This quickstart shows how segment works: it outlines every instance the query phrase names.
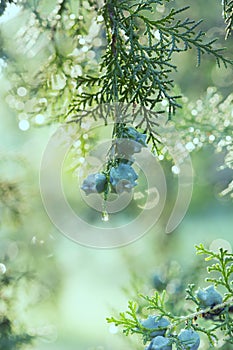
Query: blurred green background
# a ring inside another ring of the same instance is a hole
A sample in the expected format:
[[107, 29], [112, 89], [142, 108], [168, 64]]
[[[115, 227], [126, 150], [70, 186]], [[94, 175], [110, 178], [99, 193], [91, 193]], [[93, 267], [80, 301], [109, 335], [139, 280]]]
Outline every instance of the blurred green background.
[[[117, 312], [126, 309], [129, 296], [123, 289], [130, 289], [133, 276], [139, 278], [138, 287], [151, 289], [151, 277], [158, 268], [172, 262], [177, 262], [184, 270], [189, 268], [192, 283], [192, 267], [196, 260], [194, 245], [203, 242], [209, 247], [214, 240], [220, 239], [215, 244], [233, 246], [233, 206], [232, 199], [218, 195], [223, 183], [229, 181], [232, 176], [231, 172], [220, 172], [216, 169], [223, 163], [223, 154], [216, 154], [213, 147], [207, 146], [191, 154], [195, 176], [192, 200], [188, 211], [179, 227], [172, 234], [166, 235], [163, 231], [162, 221], [137, 241], [121, 248], [105, 250], [93, 249], [79, 245], [71, 241], [58, 232], [49, 219], [43, 206], [40, 194], [39, 181], [40, 162], [46, 145], [56, 126], [32, 127], [25, 131], [19, 130], [17, 113], [9, 108], [5, 100], [7, 92], [12, 83], [12, 78], [2, 74], [0, 88], [1, 99], [0, 157], [0, 181], [12, 181], [18, 184], [22, 199], [19, 222], [1, 207], [0, 248], [0, 256], [2, 260], [13, 244], [14, 250], [6, 264], [8, 274], [13, 270], [32, 271], [34, 279], [22, 286], [16, 295], [16, 319], [23, 320], [30, 330], [40, 335], [33, 349], [38, 350], [57, 349], [100, 350], [135, 349], [126, 339], [115, 333], [115, 329], [108, 326], [105, 318]], [[191, 52], [174, 58], [179, 69], [175, 79], [182, 92], [192, 100], [202, 97], [208, 86], [216, 86], [225, 97], [232, 91], [232, 70], [216, 70], [215, 63], [206, 56], [200, 68], [195, 68], [195, 55]], [[179, 0], [176, 4], [183, 5], [192, 4], [188, 14], [195, 19], [204, 18], [202, 28], [206, 29], [208, 38], [215, 36], [220, 37], [220, 42], [224, 45], [224, 29], [220, 1], [187, 1]], [[165, 162], [164, 166], [169, 187], [173, 196], [176, 188], [176, 180], [170, 173], [170, 164]], [[66, 184], [69, 195], [74, 193], [72, 187], [76, 180], [70, 181], [70, 172]], [[11, 31], [10, 36], [14, 33], [14, 18], [10, 23]], [[232, 37], [226, 45], [232, 48]], [[74, 197], [70, 200], [79, 203], [79, 198]], [[8, 45], [10, 41], [8, 32]]]

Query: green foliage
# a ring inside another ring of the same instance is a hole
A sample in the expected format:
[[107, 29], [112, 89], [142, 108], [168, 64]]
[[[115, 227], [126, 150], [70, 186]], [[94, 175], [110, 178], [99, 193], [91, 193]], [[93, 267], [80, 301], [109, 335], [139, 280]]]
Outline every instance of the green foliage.
[[[176, 110], [177, 116], [175, 126], [185, 142], [190, 138], [189, 127], [196, 128], [206, 135], [216, 125], [213, 145], [220, 151], [226, 150], [225, 165], [232, 168], [231, 123], [231, 116], [228, 117], [229, 126], [224, 118], [224, 111], [229, 115], [231, 106], [231, 96], [223, 103], [215, 102], [214, 111], [210, 109], [208, 104], [214, 96], [201, 102], [206, 107], [190, 119], [189, 105], [174, 86], [175, 82], [174, 74], [177, 69], [174, 58], [192, 48], [196, 50], [198, 66], [202, 55], [209, 54], [214, 57], [218, 65], [227, 66], [233, 62], [222, 55], [222, 49], [217, 46], [216, 39], [208, 41], [203, 31], [198, 29], [202, 22], [183, 17], [188, 8], [171, 8], [171, 1], [149, 0], [138, 3], [134, 1], [107, 1], [103, 3], [94, 1], [79, 1], [78, 5], [69, 0], [65, 0], [58, 3], [53, 3], [49, 9], [40, 1], [22, 1], [21, 6], [22, 23], [15, 37], [15, 45], [4, 43], [5, 55], [9, 64], [6, 71], [10, 77], [12, 88], [6, 98], [11, 107], [17, 109], [19, 120], [26, 120], [35, 125], [58, 122], [76, 122], [80, 127], [84, 124], [101, 120], [106, 124], [111, 120], [117, 121], [113, 133], [113, 139], [116, 135], [119, 121], [130, 124], [147, 134], [147, 143], [152, 145], [152, 151], [163, 152], [165, 147], [158, 131], [160, 114], [165, 112], [170, 117]], [[233, 184], [229, 183], [227, 189], [222, 193], [231, 193]], [[225, 5], [225, 11], [230, 4], [228, 1]], [[27, 56], [27, 65], [22, 65]], [[86, 150], [81, 156], [86, 156]], [[182, 112], [178, 107], [183, 106]], [[197, 103], [200, 107], [200, 99]]]
[[[21, 1], [21, 9], [23, 22], [16, 34], [14, 43], [4, 43], [5, 55], [12, 64], [7, 70], [11, 77], [13, 99], [9, 98], [10, 106], [19, 110], [24, 109], [22, 104], [27, 103], [26, 113], [21, 111], [20, 119], [25, 118], [38, 125], [36, 116], [42, 114], [47, 118], [41, 123], [69, 120], [79, 122], [84, 118], [91, 117], [95, 119], [103, 118], [105, 122], [110, 113], [108, 108], [96, 106], [96, 104], [109, 104], [116, 102], [138, 104], [141, 108], [135, 109], [135, 116], [140, 117], [138, 122], [143, 125], [144, 129], [152, 139], [156, 139], [156, 114], [164, 110], [164, 101], [168, 102], [166, 110], [169, 116], [180, 106], [179, 95], [174, 90], [174, 73], [178, 69], [173, 59], [175, 54], [184, 52], [192, 48], [196, 49], [198, 66], [202, 55], [209, 54], [214, 57], [218, 65], [231, 65], [232, 61], [222, 55], [222, 48], [216, 47], [216, 39], [209, 41], [205, 39], [205, 33], [198, 28], [202, 22], [183, 17], [188, 7], [180, 8], [171, 8], [171, 1], [147, 0], [138, 3], [134, 1], [105, 1], [102, 7], [97, 1], [79, 1], [77, 5], [70, 0], [64, 0], [52, 5], [50, 10], [40, 1]], [[19, 87], [24, 87], [27, 92], [23, 96], [17, 93]], [[27, 67], [19, 68], [27, 56]], [[94, 107], [92, 113], [85, 110]], [[40, 59], [38, 64], [38, 54]]]
[[[95, 45], [91, 44], [99, 29], [94, 28], [95, 32], [92, 31], [94, 26], [98, 26], [94, 20], [96, 16], [95, 6], [90, 2], [85, 1], [85, 7], [82, 0], [78, 5], [72, 1], [64, 0], [57, 2], [52, 2], [49, 6], [41, 1], [25, 1], [21, 2], [20, 21], [19, 27], [15, 26], [14, 43], [5, 31], [6, 25], [1, 29], [4, 40], [4, 57], [7, 57], [8, 66], [6, 72], [12, 84], [12, 89], [10, 89], [7, 101], [11, 107], [18, 111], [20, 120], [25, 119], [38, 126], [42, 124], [64, 121], [71, 99], [75, 92], [74, 88], [76, 77], [82, 74], [82, 70], [92, 71], [94, 64], [94, 59], [91, 59], [90, 51], [95, 56], [94, 51], [89, 50], [83, 52], [82, 47], [79, 43], [85, 37], [89, 37], [88, 49], [94, 47], [98, 52], [98, 46], [102, 43]], [[24, 88], [24, 93], [20, 94], [18, 88]], [[40, 122], [36, 117], [38, 115], [43, 117]]]
[[[0, 154], [0, 163], [1, 167], [0, 174], [0, 227], [4, 227], [4, 225], [14, 224], [15, 226], [19, 226], [22, 220], [22, 216], [26, 211], [27, 206], [25, 198], [26, 194], [26, 189], [22, 182], [22, 175], [25, 171], [28, 166], [24, 158], [19, 155], [13, 155], [10, 153]], [[9, 176], [9, 170], [12, 170], [12, 174]]]
[[7, 260], [0, 264], [0, 287], [1, 295], [0, 318], [0, 348], [5, 350], [24, 349], [28, 345], [32, 346], [32, 344], [35, 340], [35, 336], [28, 333], [25, 329], [25, 327], [21, 321], [20, 323], [20, 316], [18, 313], [16, 317], [17, 309], [17, 305], [20, 301], [19, 298], [22, 297], [22, 292], [21, 287], [32, 278], [29, 272], [23, 273], [17, 271], [13, 271], [10, 267], [9, 260], [5, 259]]
[[[35, 232], [31, 225], [32, 215], [28, 211], [31, 204], [30, 200], [35, 196], [35, 187], [32, 189], [28, 174], [28, 163], [24, 157], [17, 153], [13, 154], [8, 152], [0, 156], [1, 171], [0, 172], [0, 350], [31, 349], [38, 337], [37, 330], [33, 329], [34, 323], [27, 319], [27, 315], [31, 310], [33, 305], [43, 298], [44, 290], [54, 284], [58, 285], [55, 279], [54, 264], [51, 272], [46, 261], [45, 262], [46, 269], [43, 268], [45, 275], [36, 278], [34, 272], [38, 267], [38, 255], [45, 241], [39, 240], [35, 237], [31, 237]], [[50, 286], [46, 286], [45, 279], [49, 279]], [[43, 250], [46, 256], [51, 252]], [[49, 250], [49, 245], [45, 248]], [[41, 253], [39, 258], [41, 263]], [[51, 276], [46, 278], [46, 274]], [[40, 336], [43, 337], [42, 331]], [[40, 278], [43, 282], [39, 281]]]
[[[209, 306], [204, 308], [199, 298], [199, 295], [196, 290], [198, 287], [190, 283], [186, 289], [186, 302], [183, 303], [183, 310], [179, 315], [174, 312], [175, 304], [172, 300], [174, 295], [166, 293], [166, 291], [160, 292], [157, 291], [151, 296], [141, 294], [137, 302], [130, 301], [128, 305], [128, 311], [120, 313], [120, 318], [112, 317], [107, 319], [107, 321], [123, 328], [123, 333], [128, 336], [132, 334], [138, 334], [142, 338], [144, 345], [154, 337], [150, 334], [156, 329], [149, 329], [142, 326], [141, 321], [149, 315], [156, 315], [160, 317], [164, 317], [169, 320], [170, 324], [165, 330], [165, 337], [171, 340], [177, 349], [183, 349], [181, 341], [177, 335], [181, 329], [191, 329], [207, 337], [202, 339], [206, 345], [206, 349], [210, 346], [218, 348], [218, 341], [229, 343], [233, 343], [233, 320], [232, 313], [233, 309], [232, 305], [233, 301], [233, 282], [232, 278], [233, 254], [220, 248], [218, 252], [214, 252], [205, 248], [202, 244], [196, 247], [198, 255], [207, 255], [205, 260], [212, 263], [207, 268], [207, 273], [214, 276], [206, 278], [206, 282], [210, 283], [220, 289], [223, 299], [221, 303], [213, 303]], [[220, 296], [220, 294], [212, 287], [208, 289]]]
[[214, 252], [207, 249], [201, 244], [196, 247], [197, 251], [197, 254], [208, 255], [205, 259], [207, 261], [215, 261], [212, 265], [207, 268], [208, 273], [214, 272], [218, 273], [216, 277], [206, 278], [206, 282], [210, 282], [217, 286], [223, 286], [226, 291], [224, 295], [224, 301], [226, 301], [231, 298], [232, 298], [233, 292], [233, 254], [229, 253], [221, 248], [220, 248], [218, 253]]
[[[75, 112], [74, 121], [80, 121], [80, 114], [86, 107], [98, 104], [109, 104], [117, 102], [138, 104], [144, 106], [142, 117], [146, 122], [145, 132], [149, 132], [154, 129], [155, 116], [150, 113], [155, 107], [157, 111], [161, 111], [161, 101], [166, 100], [168, 104], [168, 112], [169, 118], [179, 105], [178, 101], [180, 96], [174, 94], [174, 82], [170, 74], [178, 69], [172, 60], [174, 53], [180, 53], [192, 48], [197, 50], [197, 62], [199, 66], [203, 53], [213, 55], [218, 65], [222, 63], [225, 67], [233, 62], [221, 55], [223, 49], [214, 47], [215, 39], [205, 43], [204, 38], [205, 32], [196, 29], [202, 23], [187, 18], [183, 20], [178, 17], [189, 7], [175, 9], [168, 7], [162, 16], [156, 11], [156, 6], [166, 4], [159, 0], [138, 2], [106, 1], [100, 12], [103, 16], [107, 34], [107, 43], [106, 52], [101, 59], [99, 74], [95, 76], [87, 75], [77, 79], [77, 87], [85, 90], [76, 96], [70, 112]], [[137, 116], [143, 111], [138, 111]]]
[[[139, 4], [132, 2], [106, 2], [99, 12], [103, 16], [107, 34], [107, 41], [106, 52], [102, 57], [98, 74], [78, 77], [76, 89], [80, 91], [74, 98], [68, 114], [68, 120], [81, 124], [84, 118], [103, 119], [106, 125], [110, 117], [117, 121], [129, 122], [142, 129], [149, 136], [147, 141], [153, 144], [152, 150], [158, 150], [164, 147], [158, 132], [159, 122], [158, 118], [160, 113], [164, 113], [164, 105], [169, 117], [181, 104], [177, 102], [181, 96], [174, 93], [174, 82], [170, 75], [178, 69], [173, 62], [174, 54], [183, 52], [194, 47], [197, 51], [197, 65], [199, 65], [203, 54], [207, 53], [214, 56], [218, 65], [222, 63], [225, 67], [233, 62], [222, 56], [222, 49], [215, 47], [216, 38], [208, 42], [204, 40], [204, 32], [196, 30], [202, 21], [196, 22], [188, 18], [184, 19], [178, 18], [188, 8], [173, 9], [168, 6], [165, 10], [163, 15], [159, 14], [156, 6], [165, 4], [161, 1], [144, 1]], [[184, 110], [182, 116], [183, 122], [188, 124]], [[188, 138], [189, 134], [186, 127], [183, 138]], [[229, 165], [229, 155], [233, 152], [229, 151], [226, 157]], [[212, 120], [208, 120], [209, 128], [212, 128]], [[218, 123], [221, 124], [221, 119], [217, 118]], [[112, 104], [119, 103], [116, 108]], [[116, 122], [115, 130], [119, 127]], [[198, 118], [193, 125], [197, 125]], [[227, 191], [231, 191], [231, 185]], [[203, 125], [203, 120], [199, 123]], [[222, 124], [226, 126], [226, 121]]]
[[[201, 22], [184, 17], [188, 7], [172, 8], [173, 2], [169, 0], [159, 0], [125, 1], [121, 0], [105, 1], [62, 0], [57, 2], [29, 1], [20, 1], [20, 14], [13, 24], [18, 28], [17, 33], [8, 30], [11, 24], [1, 25], [2, 56], [7, 62], [6, 74], [11, 85], [5, 100], [17, 111], [19, 120], [28, 121], [34, 125], [59, 122], [64, 123], [76, 122], [83, 130], [83, 135], [80, 139], [81, 146], [78, 150], [85, 158], [87, 151], [84, 135], [89, 131], [82, 124], [102, 120], [106, 125], [111, 119], [115, 123], [112, 136], [113, 141], [122, 137], [122, 127], [132, 125], [140, 131], [147, 133], [147, 142], [152, 142], [152, 150], [168, 156], [168, 152], [158, 132], [161, 112], [169, 118], [176, 112], [177, 117], [175, 125], [188, 150], [198, 150], [206, 144], [211, 144], [220, 152], [224, 153], [226, 166], [233, 169], [232, 122], [232, 95], [225, 99], [213, 90], [209, 89], [206, 97], [195, 102], [190, 102], [177, 91], [174, 77], [177, 71], [176, 56], [194, 48], [197, 58], [197, 67], [201, 62], [202, 56], [208, 54], [223, 68], [231, 65], [232, 61], [222, 55], [222, 49], [218, 47], [215, 39], [208, 41], [200, 28]], [[141, 295], [137, 302], [129, 302], [129, 310], [118, 318], [111, 318], [107, 320], [123, 327], [125, 335], [135, 334], [142, 337], [144, 343], [151, 341], [151, 331], [141, 324], [141, 319], [154, 312], [163, 317], [169, 319], [170, 325], [163, 330], [177, 349], [183, 348], [177, 333], [183, 328], [190, 329], [207, 336], [202, 339], [212, 345], [217, 346], [217, 340], [221, 338], [232, 343], [232, 259], [232, 254], [221, 249], [217, 254], [199, 246], [197, 254], [206, 254], [213, 264], [207, 268], [210, 274], [206, 281], [214, 284], [223, 295], [223, 303], [206, 308], [201, 308], [196, 291], [197, 287], [190, 283], [186, 290], [186, 302], [183, 298], [185, 291], [165, 292], [155, 292], [153, 296]], [[21, 348], [35, 340], [23, 326], [15, 323], [20, 316], [14, 308], [15, 304], [20, 304], [16, 291], [21, 281], [28, 283], [27, 277], [16, 269], [2, 273], [0, 280], [1, 299], [0, 318], [0, 345], [4, 350]], [[19, 183], [8, 181], [1, 179], [0, 183], [1, 207], [10, 215], [10, 219], [19, 219], [22, 211], [22, 195]], [[226, 33], [228, 37], [232, 27], [232, 17], [233, 2], [225, 0], [223, 5], [227, 26]], [[58, 274], [53, 272], [48, 274], [51, 288], [57, 284]], [[116, 159], [109, 158], [105, 175], [110, 176], [110, 169]], [[8, 1], [1, 1], [0, 15], [4, 13]], [[223, 193], [231, 192], [233, 188], [232, 181]], [[48, 271], [47, 259], [43, 269]], [[178, 304], [178, 300], [183, 300], [184, 305]], [[171, 276], [168, 272], [166, 284]], [[76, 152], [76, 161], [80, 154]], [[182, 154], [178, 158], [182, 163]], [[38, 241], [35, 235], [33, 241]], [[1, 219], [6, 217], [1, 214]]]
[[0, 209], [1, 215], [0, 220], [6, 219], [11, 221], [12, 222], [20, 223], [20, 217], [22, 209], [22, 199], [21, 190], [19, 184], [7, 181], [1, 181], [0, 184]]
[[231, 34], [233, 23], [233, 1], [231, 0], [224, 0], [222, 1], [223, 7], [223, 11], [225, 19], [226, 25], [226, 39]]
[[0, 15], [2, 15], [3, 14], [5, 10], [7, 5], [5, 1], [1, 1], [0, 8]]

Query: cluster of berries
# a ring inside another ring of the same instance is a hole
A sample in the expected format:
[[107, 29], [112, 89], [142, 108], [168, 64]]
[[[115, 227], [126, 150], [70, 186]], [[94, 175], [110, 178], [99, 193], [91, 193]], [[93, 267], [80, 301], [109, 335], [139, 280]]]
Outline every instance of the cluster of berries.
[[[149, 345], [144, 350], [172, 350], [172, 344], [174, 341], [174, 337], [166, 337], [165, 335], [167, 328], [170, 324], [170, 323], [166, 318], [157, 316], [153, 315], [155, 316], [150, 316], [145, 320], [141, 322], [142, 326], [149, 330], [153, 330], [150, 334], [152, 339]], [[200, 344], [200, 338], [197, 332], [191, 329], [182, 329], [178, 335], [178, 340], [181, 347], [183, 346], [183, 349], [197, 350]]]
[[133, 155], [140, 152], [142, 148], [147, 146], [146, 141], [147, 135], [139, 132], [134, 128], [124, 126], [118, 138], [114, 140], [110, 152], [110, 158], [107, 163], [106, 170], [100, 173], [90, 174], [83, 182], [81, 189], [88, 195], [92, 193], [98, 193], [109, 192], [115, 193], [130, 192], [137, 184], [136, 179], [137, 181], [138, 176], [132, 166], [134, 160]]
[[[164, 317], [153, 315], [142, 321], [141, 320], [141, 325], [149, 331], [150, 331], [151, 342], [144, 350], [172, 350], [172, 344], [174, 344], [176, 338], [180, 348], [184, 350], [198, 350], [200, 343], [200, 337], [198, 333], [194, 330], [190, 328], [184, 329], [181, 330], [177, 337], [171, 336], [173, 335], [167, 336], [165, 335], [170, 324], [170, 322]], [[204, 289], [200, 289], [196, 292], [196, 296], [199, 303], [199, 306], [201, 309], [210, 308], [222, 303], [222, 298], [221, 294], [216, 291], [212, 285]]]

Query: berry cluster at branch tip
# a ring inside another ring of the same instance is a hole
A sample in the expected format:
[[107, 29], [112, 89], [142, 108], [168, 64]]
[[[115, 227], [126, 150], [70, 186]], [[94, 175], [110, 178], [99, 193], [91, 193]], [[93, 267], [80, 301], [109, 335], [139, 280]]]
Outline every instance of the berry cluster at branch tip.
[[179, 336], [170, 335], [166, 336], [167, 330], [171, 323], [164, 317], [159, 316], [155, 315], [150, 316], [148, 318], [140, 322], [143, 327], [148, 331], [150, 339], [151, 339], [150, 344], [144, 350], [172, 350], [172, 344], [174, 343], [176, 338], [182, 350], [188, 349], [189, 350], [197, 350], [200, 344], [200, 339], [199, 335], [195, 330], [191, 329], [182, 329], [178, 335]]
[[119, 125], [111, 146], [109, 153], [109, 157], [106, 163], [105, 169], [101, 172], [88, 175], [86, 179], [83, 182], [81, 188], [85, 193], [87, 195], [94, 193], [104, 193], [106, 194], [110, 192], [120, 194], [124, 192], [130, 192], [137, 184], [138, 175], [135, 171], [132, 166], [135, 160], [133, 154], [141, 152], [142, 148], [147, 146], [146, 139], [148, 135], [138, 132], [134, 127], [127, 127], [124, 125]]
[[[148, 335], [150, 340], [150, 344], [144, 350], [172, 350], [172, 344], [178, 344], [178, 348], [184, 350], [197, 350], [200, 345], [200, 337], [197, 331], [189, 326], [185, 329], [181, 329], [178, 335], [167, 332], [171, 325], [169, 321], [164, 317], [159, 316], [155, 315], [150, 315], [144, 320], [139, 322], [145, 329]], [[223, 302], [223, 298], [221, 294], [217, 291], [213, 285], [211, 285], [204, 289], [199, 288], [196, 292], [196, 298], [199, 305], [199, 309], [202, 310], [209, 308], [211, 309], [217, 305], [221, 304]], [[214, 311], [210, 310], [210, 315], [214, 314]], [[208, 312], [202, 314], [208, 316]]]

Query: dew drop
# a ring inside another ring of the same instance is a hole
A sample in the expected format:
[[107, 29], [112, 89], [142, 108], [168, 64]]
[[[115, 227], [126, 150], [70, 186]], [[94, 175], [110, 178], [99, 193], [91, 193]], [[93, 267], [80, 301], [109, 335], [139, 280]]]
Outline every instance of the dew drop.
[[180, 172], [180, 168], [178, 166], [174, 165], [174, 167], [173, 165], [171, 169], [174, 174], [178, 175]]
[[209, 141], [212, 142], [215, 140], [215, 136], [214, 135], [210, 135], [209, 137]]
[[195, 149], [195, 145], [191, 142], [188, 142], [185, 146], [186, 149], [191, 152], [192, 151]]
[[19, 87], [17, 90], [17, 94], [22, 97], [26, 96], [27, 92], [27, 89], [24, 87]]
[[158, 157], [159, 160], [163, 160], [164, 159], [164, 155], [160, 154]]
[[81, 37], [79, 40], [79, 44], [81, 45], [85, 45], [86, 41], [85, 39]]
[[197, 116], [198, 112], [196, 109], [193, 109], [191, 112], [191, 113], [193, 116]]
[[79, 140], [75, 141], [73, 145], [75, 148], [79, 148], [81, 146], [81, 142], [82, 141]]
[[28, 121], [26, 120], [23, 120], [19, 121], [19, 122], [18, 126], [20, 130], [25, 131], [29, 129], [30, 127], [30, 125]]
[[35, 122], [38, 124], [43, 124], [45, 119], [44, 115], [40, 114], [39, 114], [35, 116]]
[[103, 22], [104, 21], [104, 17], [102, 15], [98, 15], [100, 16], [97, 16], [97, 22]]
[[75, 14], [71, 13], [73, 14], [69, 14], [71, 15], [69, 16], [71, 20], [75, 20], [76, 17]]
[[109, 216], [107, 211], [103, 211], [102, 214], [102, 221], [104, 222], [108, 222], [109, 220]]
[[193, 127], [189, 127], [189, 132], [192, 133], [194, 132], [194, 128]]
[[79, 163], [84, 164], [85, 162], [85, 158], [84, 157], [80, 157], [79, 159]]

